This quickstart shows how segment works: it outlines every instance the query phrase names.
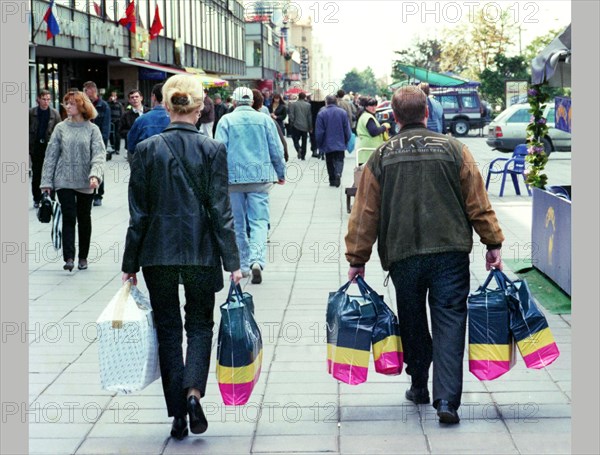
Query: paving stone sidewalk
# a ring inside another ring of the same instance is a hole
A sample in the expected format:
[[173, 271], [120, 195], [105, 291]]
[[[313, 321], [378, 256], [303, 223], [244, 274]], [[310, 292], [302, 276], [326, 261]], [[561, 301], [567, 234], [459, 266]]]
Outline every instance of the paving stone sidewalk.
[[[29, 258], [30, 306], [29, 444], [31, 454], [155, 454], [379, 454], [570, 454], [571, 432], [571, 316], [546, 314], [562, 355], [554, 364], [543, 370], [527, 370], [521, 358], [510, 372], [495, 381], [480, 382], [469, 371], [465, 354], [463, 406], [460, 425], [445, 427], [438, 424], [434, 409], [429, 405], [415, 406], [403, 397], [410, 380], [406, 374], [389, 378], [375, 373], [371, 366], [367, 383], [355, 387], [339, 383], [326, 373], [325, 311], [328, 292], [336, 289], [347, 279], [343, 240], [348, 220], [343, 189], [351, 184], [354, 157], [347, 156], [341, 189], [329, 187], [324, 161], [290, 159], [287, 184], [274, 187], [271, 193], [271, 224], [268, 262], [261, 286], [244, 282], [244, 289], [253, 295], [264, 344], [262, 373], [248, 405], [241, 407], [224, 407], [215, 379], [215, 348], [204, 407], [209, 421], [208, 433], [178, 441], [169, 437], [170, 426], [159, 380], [137, 394], [123, 395], [102, 390], [99, 385], [98, 354], [94, 322], [121, 284], [120, 265], [128, 219], [127, 199], [128, 167], [122, 155], [107, 163], [105, 204], [93, 208], [93, 231], [89, 270], [69, 273], [62, 270], [62, 257], [52, 249], [48, 225], [41, 225], [30, 210], [30, 248], [37, 248]], [[506, 236], [505, 254], [525, 254], [530, 239], [531, 199], [523, 196], [491, 197]], [[385, 276], [375, 254], [366, 269], [367, 281], [395, 308], [394, 289], [383, 285]], [[476, 236], [470, 277], [473, 291], [486, 278], [482, 248]], [[226, 289], [217, 295], [217, 305], [225, 300]], [[489, 162], [489, 154], [481, 152], [480, 162]], [[140, 273], [140, 289], [146, 289]]]

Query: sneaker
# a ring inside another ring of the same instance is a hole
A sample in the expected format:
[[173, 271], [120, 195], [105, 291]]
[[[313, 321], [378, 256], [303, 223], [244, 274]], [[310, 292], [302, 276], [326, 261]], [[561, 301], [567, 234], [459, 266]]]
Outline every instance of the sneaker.
[[93, 204], [93, 206], [102, 206], [102, 199], [94, 199]]
[[430, 398], [428, 389], [426, 387], [422, 388], [418, 388], [411, 386], [411, 388], [406, 391], [405, 396], [406, 399], [416, 404], [426, 404], [430, 403]]
[[261, 267], [258, 263], [254, 263], [251, 268], [252, 276], [251, 284], [260, 284], [262, 281], [262, 271]]

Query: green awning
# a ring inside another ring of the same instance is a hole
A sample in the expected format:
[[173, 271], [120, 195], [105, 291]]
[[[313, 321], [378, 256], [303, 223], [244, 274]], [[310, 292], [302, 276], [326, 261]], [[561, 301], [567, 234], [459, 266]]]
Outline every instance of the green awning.
[[467, 84], [469, 81], [449, 76], [432, 71], [425, 68], [418, 67], [411, 65], [397, 64], [398, 69], [406, 74], [411, 78], [417, 79], [421, 82], [426, 82], [433, 86], [458, 86]]

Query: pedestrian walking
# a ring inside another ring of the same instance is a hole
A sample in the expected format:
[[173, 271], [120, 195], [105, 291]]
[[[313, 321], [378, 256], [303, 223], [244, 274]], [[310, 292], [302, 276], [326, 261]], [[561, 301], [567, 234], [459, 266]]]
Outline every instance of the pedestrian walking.
[[215, 111], [214, 104], [212, 100], [208, 95], [208, 90], [204, 88], [204, 106], [201, 113], [200, 117], [196, 125], [199, 130], [208, 137], [213, 138], [213, 126], [215, 119]]
[[326, 163], [330, 186], [339, 187], [341, 183], [341, 176], [343, 171], [344, 159], [346, 147], [351, 135], [350, 121], [345, 110], [337, 106], [337, 99], [335, 95], [328, 95], [326, 98], [326, 107], [319, 112], [317, 116], [315, 133], [318, 148], [320, 152], [325, 154]]
[[346, 95], [344, 89], [338, 90], [336, 95], [337, 99], [337, 103], [338, 107], [342, 108], [347, 113], [350, 123], [352, 131], [355, 131], [356, 125], [356, 107], [349, 101], [350, 97]]
[[270, 115], [277, 123], [280, 129], [284, 132], [284, 121], [287, 116], [287, 107], [280, 94], [276, 93], [273, 96], [272, 105], [267, 109]]
[[[233, 112], [224, 116], [218, 124], [216, 139], [226, 145], [229, 174], [229, 189], [235, 224], [236, 237], [240, 256], [242, 275], [247, 276], [252, 273], [252, 284], [262, 283], [262, 272], [266, 265], [266, 246], [269, 221], [269, 191], [273, 183], [285, 184], [285, 166], [282, 146], [277, 132], [277, 128], [272, 119], [252, 109], [253, 91], [246, 87], [237, 87], [233, 94], [233, 101], [236, 107]], [[248, 235], [247, 222], [250, 228]]]
[[221, 117], [227, 113], [227, 108], [226, 104], [222, 101], [222, 97], [218, 92], [214, 96], [214, 106], [215, 118], [212, 129], [213, 135], [212, 137], [214, 138], [216, 132], [216, 128], [219, 121]]
[[139, 89], [133, 89], [128, 94], [128, 100], [129, 104], [123, 117], [121, 123], [120, 132], [121, 136], [125, 138], [125, 147], [128, 151], [127, 137], [129, 132], [137, 118], [149, 111], [147, 107], [143, 105], [143, 97]]
[[[111, 111], [108, 103], [99, 97], [96, 83], [92, 81], [88, 81], [83, 84], [84, 91], [94, 106], [97, 112], [97, 116], [90, 121], [95, 124], [100, 128], [105, 147], [106, 148], [108, 146], [110, 133], [111, 119]], [[105, 181], [103, 178], [100, 185], [94, 194], [93, 206], [101, 206], [104, 193], [105, 193]], [[107, 155], [106, 159], [110, 159], [110, 155]]]
[[169, 125], [170, 121], [169, 114], [165, 108], [163, 102], [163, 96], [162, 91], [163, 83], [153, 85], [151, 99], [152, 109], [144, 115], [137, 118], [133, 124], [128, 134], [127, 145], [127, 158], [130, 164], [136, 147], [140, 142], [152, 136], [160, 133]]
[[[161, 134], [153, 136], [138, 144], [132, 160], [129, 187], [129, 204], [130, 220], [122, 263], [123, 281], [131, 280], [136, 284], [138, 270], [142, 269], [156, 323], [163, 390], [169, 416], [173, 417], [171, 436], [180, 440], [188, 435], [188, 414], [189, 428], [194, 434], [206, 432], [208, 424], [200, 402], [205, 396], [210, 363], [215, 295], [223, 286], [222, 264], [236, 285], [240, 280], [239, 259], [228, 192], [226, 151], [223, 145], [199, 133], [195, 125], [203, 107], [202, 81], [194, 75], [174, 75], [163, 85], [163, 97], [172, 122]], [[185, 326], [182, 322], [178, 290], [180, 276], [185, 290]], [[184, 360], [182, 344], [184, 327], [187, 339], [187, 352]]]
[[[346, 236], [346, 257], [350, 265], [348, 276], [352, 279], [359, 275], [364, 277], [366, 264], [370, 257], [373, 244], [377, 241], [382, 267], [389, 272], [396, 290], [398, 315], [407, 373], [411, 376], [411, 386], [404, 396], [416, 404], [429, 403], [428, 370], [433, 361], [433, 404], [440, 422], [452, 424], [459, 422], [458, 409], [461, 403], [467, 308], [466, 302], [470, 287], [469, 256], [473, 246], [473, 228], [487, 247], [486, 268], [502, 268], [500, 251], [504, 237], [487, 195], [477, 164], [467, 146], [449, 136], [431, 132], [426, 129], [428, 109], [425, 94], [417, 86], [405, 86], [396, 91], [392, 100], [394, 117], [400, 128], [399, 134], [379, 148], [367, 161], [360, 181]], [[429, 303], [432, 327], [430, 336], [425, 301]]]
[[418, 86], [424, 92], [427, 97], [428, 112], [427, 125], [427, 129], [439, 133], [445, 133], [444, 120], [444, 112], [441, 103], [430, 95], [430, 87], [428, 83], [421, 82]]
[[298, 96], [298, 101], [290, 103], [288, 110], [289, 114], [289, 123], [292, 128], [292, 139], [299, 159], [305, 160], [307, 148], [307, 136], [313, 129], [311, 110], [311, 106], [306, 100], [306, 94], [302, 91]]
[[[261, 92], [257, 89], [252, 89], [253, 99], [252, 107], [257, 111], [265, 114], [271, 116], [267, 108], [267, 112], [264, 112], [263, 97]], [[284, 134], [278, 123], [273, 119], [274, 122], [277, 127], [277, 131], [284, 150], [284, 159], [286, 163], [289, 159], [287, 142]]]
[[33, 205], [35, 209], [39, 208], [42, 197], [42, 193], [40, 189], [40, 185], [43, 165], [49, 140], [56, 125], [62, 121], [60, 114], [56, 109], [50, 107], [51, 97], [50, 91], [46, 90], [40, 90], [36, 99], [38, 106], [29, 110], [29, 152], [31, 163], [31, 188], [33, 199]]
[[111, 113], [112, 133], [113, 133], [110, 137], [111, 144], [114, 150], [114, 153], [118, 155], [120, 154], [121, 144], [121, 139], [120, 128], [121, 120], [125, 112], [122, 104], [118, 100], [118, 94], [114, 90], [109, 98], [108, 103]]
[[40, 186], [42, 192], [55, 191], [61, 204], [62, 218], [62, 244], [64, 264], [63, 269], [70, 272], [74, 269], [75, 247], [75, 227], [77, 223], [78, 245], [78, 270], [88, 269], [88, 255], [90, 246], [92, 229], [91, 211], [93, 200], [93, 194], [102, 181], [106, 155], [105, 143], [99, 128], [92, 120], [97, 116], [97, 112], [89, 98], [83, 92], [71, 91], [62, 99], [69, 117], [56, 126], [49, 141], [43, 166]]

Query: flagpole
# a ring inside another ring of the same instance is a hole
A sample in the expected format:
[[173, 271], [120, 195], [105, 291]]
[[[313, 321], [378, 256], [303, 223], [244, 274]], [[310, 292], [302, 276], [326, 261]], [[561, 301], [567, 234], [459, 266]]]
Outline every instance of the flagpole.
[[37, 29], [33, 35], [32, 39], [32, 43], [35, 43], [35, 39], [41, 28], [41, 27], [45, 20], [44, 21], [44, 17], [43, 16]]

